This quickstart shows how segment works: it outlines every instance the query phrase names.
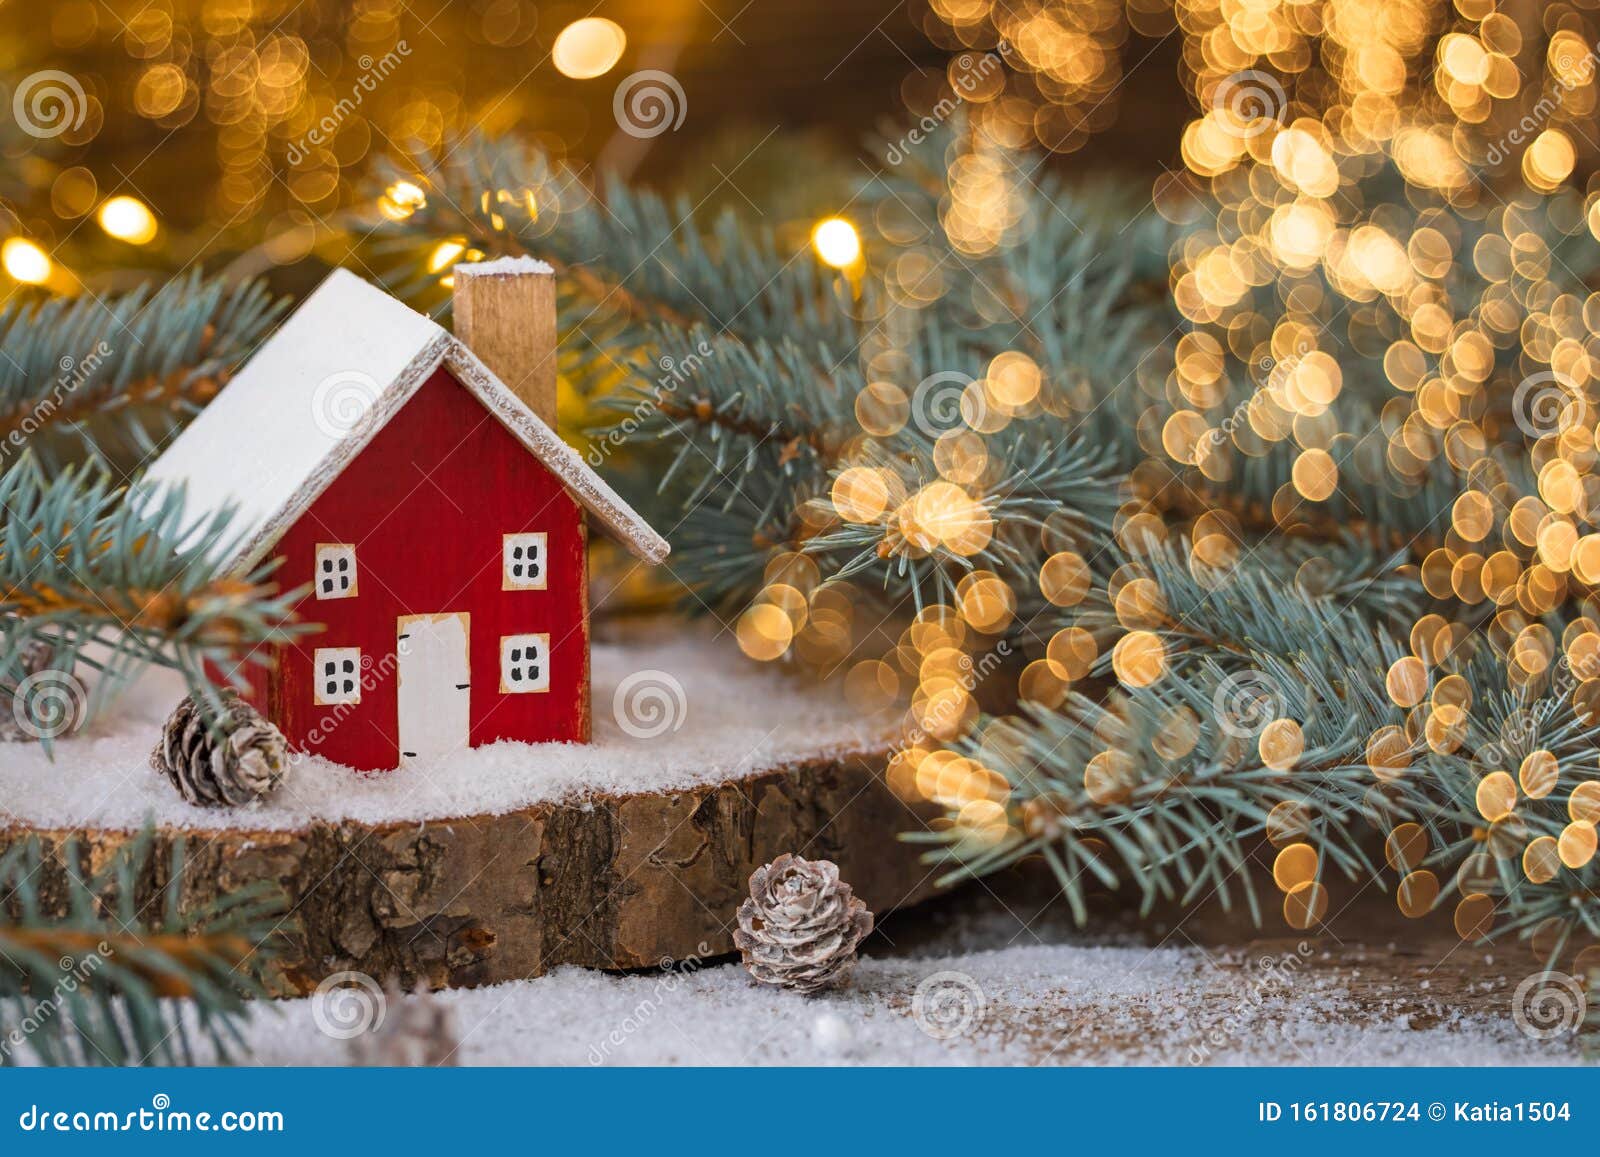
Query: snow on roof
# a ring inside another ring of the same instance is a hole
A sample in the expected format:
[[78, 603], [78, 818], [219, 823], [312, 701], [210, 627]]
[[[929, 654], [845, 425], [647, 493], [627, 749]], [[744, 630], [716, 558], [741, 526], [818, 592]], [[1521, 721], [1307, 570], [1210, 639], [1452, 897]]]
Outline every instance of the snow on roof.
[[188, 514], [206, 516], [233, 506], [237, 546], [226, 560], [245, 570], [265, 559], [277, 541], [439, 366], [444, 365], [530, 452], [557, 475], [583, 507], [637, 557], [656, 564], [667, 556], [670, 546], [460, 341], [429, 319], [349, 271], [335, 270], [262, 346], [246, 366], [152, 464], [140, 485], [150, 493], [185, 486]]

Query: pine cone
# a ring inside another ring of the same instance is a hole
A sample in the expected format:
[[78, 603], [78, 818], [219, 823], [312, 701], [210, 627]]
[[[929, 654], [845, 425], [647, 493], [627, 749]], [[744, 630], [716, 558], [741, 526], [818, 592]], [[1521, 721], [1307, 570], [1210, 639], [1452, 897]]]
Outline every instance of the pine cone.
[[287, 744], [278, 728], [232, 692], [222, 692], [223, 710], [216, 726], [191, 695], [185, 698], [174, 710], [164, 726], [162, 738], [150, 757], [151, 766], [168, 778], [188, 803], [211, 807], [237, 806], [263, 798], [279, 786], [290, 762]]
[[[59, 678], [42, 674], [54, 670], [57, 649], [45, 639], [34, 639], [23, 646], [20, 668], [15, 677], [0, 681], [0, 741], [17, 742], [34, 742], [43, 734], [52, 737], [76, 726], [83, 717], [83, 689], [69, 670], [59, 672]], [[42, 676], [48, 683], [40, 684], [34, 676]], [[16, 699], [19, 689], [23, 694], [23, 702]]]
[[350, 1063], [355, 1066], [376, 1067], [448, 1067], [457, 1065], [458, 1040], [452, 1011], [420, 983], [410, 1000], [404, 999], [399, 985], [392, 980], [384, 988], [385, 1015], [376, 1028], [349, 1041]]
[[873, 927], [873, 917], [863, 902], [853, 896], [851, 887], [840, 880], [837, 866], [829, 860], [811, 861], [787, 854], [751, 874], [749, 899], [740, 906], [734, 939], [748, 971], [757, 981], [809, 993], [844, 982], [854, 965], [859, 944]]

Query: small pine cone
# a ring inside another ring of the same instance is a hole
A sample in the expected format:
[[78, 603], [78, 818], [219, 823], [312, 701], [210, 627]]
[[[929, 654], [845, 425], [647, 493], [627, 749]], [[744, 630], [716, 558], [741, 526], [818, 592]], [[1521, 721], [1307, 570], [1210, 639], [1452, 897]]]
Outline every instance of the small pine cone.
[[451, 1067], [457, 1065], [458, 1038], [452, 1010], [419, 983], [410, 1000], [404, 999], [399, 985], [392, 979], [384, 988], [384, 1016], [375, 1028], [351, 1039], [349, 1043], [350, 1064], [360, 1067]]
[[176, 707], [164, 725], [162, 738], [150, 757], [151, 767], [164, 774], [190, 804], [211, 807], [239, 806], [265, 797], [280, 785], [289, 764], [288, 746], [281, 732], [261, 714], [230, 691], [222, 694], [223, 710], [216, 725], [190, 695]]
[[811, 861], [787, 854], [751, 874], [749, 899], [740, 906], [734, 939], [749, 973], [759, 982], [809, 993], [843, 983], [855, 964], [858, 946], [873, 927], [873, 917], [861, 900], [854, 898], [851, 887], [840, 880], [837, 865], [827, 860]]
[[[20, 688], [26, 701], [28, 694], [26, 684], [31, 678], [52, 669], [56, 660], [55, 646], [43, 639], [34, 639], [23, 646], [20, 668], [16, 676], [0, 682], [0, 741], [15, 742], [34, 742], [40, 738], [41, 726], [52, 735], [64, 728], [32, 718], [40, 704], [19, 703], [16, 697]], [[62, 699], [52, 707], [74, 711], [73, 718], [60, 717], [71, 727], [82, 715], [81, 687], [77, 687], [81, 695]], [[61, 674], [60, 684], [64, 689], [77, 686], [69, 670]]]

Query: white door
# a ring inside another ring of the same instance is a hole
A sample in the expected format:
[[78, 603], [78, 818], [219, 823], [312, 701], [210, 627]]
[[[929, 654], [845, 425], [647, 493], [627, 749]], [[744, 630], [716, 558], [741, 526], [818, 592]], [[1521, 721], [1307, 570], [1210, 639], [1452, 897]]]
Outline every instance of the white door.
[[463, 613], [399, 617], [397, 627], [399, 742], [402, 763], [431, 764], [468, 746], [470, 690], [469, 677], [469, 614]]

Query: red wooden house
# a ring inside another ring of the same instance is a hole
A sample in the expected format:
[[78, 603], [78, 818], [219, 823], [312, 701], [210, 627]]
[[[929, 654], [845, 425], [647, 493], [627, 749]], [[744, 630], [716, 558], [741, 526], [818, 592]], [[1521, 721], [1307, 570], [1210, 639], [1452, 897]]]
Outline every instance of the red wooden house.
[[[278, 557], [277, 579], [287, 586], [311, 585], [296, 613], [322, 630], [279, 645], [267, 670], [251, 672], [249, 699], [280, 727], [292, 746], [362, 770], [386, 769], [497, 741], [587, 741], [590, 735], [586, 515], [647, 562], [660, 562], [669, 548], [553, 431], [554, 289], [548, 267], [524, 260], [459, 269], [456, 323], [484, 355], [356, 275], [337, 270], [319, 287], [148, 470], [150, 485], [186, 487], [190, 512], [231, 509], [242, 534], [229, 559], [238, 573]], [[536, 415], [519, 392], [550, 414]]]

